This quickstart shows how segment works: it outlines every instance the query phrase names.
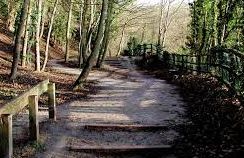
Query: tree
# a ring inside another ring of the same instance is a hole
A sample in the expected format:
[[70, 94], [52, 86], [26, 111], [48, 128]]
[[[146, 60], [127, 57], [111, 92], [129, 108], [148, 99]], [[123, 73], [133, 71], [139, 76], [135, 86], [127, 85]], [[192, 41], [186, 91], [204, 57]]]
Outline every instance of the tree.
[[31, 26], [29, 26], [31, 18], [32, 7], [31, 6], [31, 0], [28, 7], [27, 17], [25, 18], [27, 18], [25, 26], [24, 38], [23, 47], [22, 55], [21, 66], [24, 67], [26, 66], [27, 52], [28, 47], [29, 33], [29, 27]]
[[15, 40], [15, 42], [13, 58], [12, 66], [11, 70], [10, 79], [13, 80], [16, 78], [17, 74], [18, 63], [19, 61], [21, 49], [21, 37], [24, 30], [25, 25], [27, 16], [28, 8], [30, 1], [31, 0], [24, 0], [24, 2], [22, 6], [21, 16], [20, 18], [20, 22], [18, 26], [17, 33]]
[[161, 0], [160, 13], [159, 27], [158, 44], [159, 45], [163, 48], [165, 47], [165, 40], [166, 42], [168, 28], [169, 28], [173, 20], [174, 15], [177, 13], [180, 7], [184, 1], [185, 0], [181, 0], [180, 4], [179, 5], [175, 10], [171, 12], [171, 8], [173, 4], [177, 0]]
[[[97, 58], [100, 50], [102, 40], [104, 35], [105, 25], [105, 21], [107, 17], [108, 5], [109, 0], [104, 0], [103, 1], [101, 13], [100, 20], [98, 28], [98, 30], [95, 42], [95, 46], [93, 51], [89, 57], [80, 75], [76, 81], [73, 86], [74, 89], [79, 89], [82, 85], [84, 81], [86, 81], [87, 78], [92, 68], [96, 63]], [[110, 0], [111, 1], [113, 0]]]
[[52, 13], [51, 18], [49, 25], [49, 29], [48, 32], [46, 45], [45, 52], [45, 57], [42, 69], [42, 71], [44, 71], [48, 60], [49, 44], [52, 30], [54, 19], [56, 12], [59, 0], [55, 0], [55, 1]]
[[36, 55], [35, 60], [36, 60], [35, 63], [35, 69], [38, 73], [41, 69], [40, 62], [41, 55], [40, 57], [40, 32], [41, 22], [41, 18], [42, 4], [43, 0], [38, 0], [37, 3], [37, 14], [36, 27], [35, 46], [36, 50], [35, 57]]
[[45, 5], [47, 5], [45, 0], [44, 0], [42, 4], [41, 20], [41, 25], [40, 34], [40, 38], [44, 37], [43, 36], [45, 25], [45, 17], [47, 9], [46, 8], [47, 6]]
[[89, 28], [87, 28], [87, 20], [89, 5], [89, 3], [92, 9], [91, 2], [91, 0], [87, 0], [84, 5], [84, 7], [81, 20], [82, 20], [80, 24], [81, 33], [80, 40], [79, 57], [79, 66], [81, 69], [81, 65], [85, 63], [86, 62], [88, 57], [87, 50], [87, 35], [89, 31]]
[[65, 58], [65, 62], [68, 62], [70, 53], [69, 51], [70, 39], [71, 38], [70, 35], [70, 31], [72, 16], [72, 10], [73, 6], [72, 2], [73, 4], [72, 0], [70, 0], [69, 12], [68, 17], [67, 23], [66, 34], [66, 43]]
[[223, 46], [237, 49], [241, 50], [243, 45], [243, 34], [240, 34], [240, 30], [243, 29], [242, 18], [243, 20], [243, 6], [242, 8], [244, 2], [241, 0], [205, 0], [207, 1], [201, 0], [197, 0], [190, 4], [192, 20], [190, 26], [191, 30], [191, 34], [188, 38], [187, 46], [194, 52], [202, 53], [207, 53], [212, 47], [219, 46]]
[[107, 18], [105, 23], [106, 23], [103, 41], [102, 42], [102, 46], [100, 50], [99, 55], [97, 62], [96, 67], [100, 68], [101, 67], [103, 62], [105, 58], [108, 47], [110, 37], [111, 27], [112, 22], [113, 18], [113, 6], [114, 2], [113, 1], [109, 1], [108, 7], [109, 9], [108, 8]]
[[6, 24], [7, 28], [11, 31], [14, 31], [14, 25], [17, 11], [18, 5], [18, 1], [12, 0], [7, 0], [7, 7], [8, 11], [7, 16], [7, 20]]
[[78, 58], [79, 66], [80, 68], [83, 62], [82, 50], [83, 44], [82, 46], [83, 41], [82, 43], [83, 37], [83, 30], [84, 22], [85, 20], [83, 16], [84, 16], [84, 13], [85, 15], [83, 8], [84, 10], [86, 6], [87, 7], [85, 3], [84, 6], [82, 2], [80, 5], [80, 16], [79, 31], [79, 38], [80, 36], [79, 43], [79, 53]]

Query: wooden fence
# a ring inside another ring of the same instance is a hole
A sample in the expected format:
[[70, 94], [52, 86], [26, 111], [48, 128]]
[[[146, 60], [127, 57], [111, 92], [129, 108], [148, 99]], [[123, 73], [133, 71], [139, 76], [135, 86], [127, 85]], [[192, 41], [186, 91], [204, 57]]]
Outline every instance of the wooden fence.
[[13, 156], [13, 147], [12, 126], [12, 116], [17, 114], [26, 107], [28, 106], [29, 112], [29, 125], [30, 139], [36, 141], [40, 140], [39, 139], [39, 131], [38, 110], [38, 102], [39, 96], [46, 92], [47, 92], [48, 96], [49, 116], [50, 119], [56, 120], [56, 115], [55, 94], [55, 85], [54, 83], [50, 83], [49, 80], [45, 80], [29, 90], [24, 93], [15, 99], [6, 104], [1, 108], [0, 109], [0, 157], [9, 157], [9, 158]]
[[[156, 55], [159, 61], [160, 61], [167, 67], [176, 71], [189, 72], [208, 73], [218, 78], [222, 82], [227, 85], [234, 90], [237, 94], [243, 98], [244, 94], [244, 53], [238, 51], [233, 49], [229, 49], [218, 47], [211, 49], [208, 54], [200, 55], [187, 55], [181, 54], [171, 53], [164, 51], [159, 47], [150, 45], [144, 45], [145, 47], [139, 46], [135, 48], [134, 52], [141, 52], [137, 55], [140, 55], [144, 57], [152, 55]], [[147, 53], [150, 52], [150, 54]]]

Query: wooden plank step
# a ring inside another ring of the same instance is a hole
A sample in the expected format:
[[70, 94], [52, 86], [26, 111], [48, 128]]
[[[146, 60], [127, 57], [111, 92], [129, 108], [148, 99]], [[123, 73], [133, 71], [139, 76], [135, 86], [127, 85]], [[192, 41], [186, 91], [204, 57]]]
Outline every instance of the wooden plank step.
[[170, 127], [163, 125], [127, 125], [111, 124], [88, 124], [83, 126], [85, 127], [83, 128], [90, 130], [95, 130], [102, 131], [100, 130], [107, 131], [148, 131], [165, 130], [165, 131], [170, 129], [168, 128]]
[[148, 152], [158, 152], [166, 154], [168, 154], [172, 153], [172, 146], [168, 145], [164, 145], [146, 146], [128, 146], [124, 145], [122, 146], [69, 146], [68, 149], [69, 151], [78, 152], [98, 153], [114, 154], [119, 153], [130, 153], [134, 152], [136, 153], [143, 152], [147, 153]]

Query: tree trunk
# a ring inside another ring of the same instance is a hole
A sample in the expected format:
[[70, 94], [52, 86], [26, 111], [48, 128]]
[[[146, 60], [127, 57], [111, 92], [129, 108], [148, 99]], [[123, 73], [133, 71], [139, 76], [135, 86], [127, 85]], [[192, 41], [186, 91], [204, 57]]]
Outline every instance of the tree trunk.
[[24, 0], [24, 2], [22, 8], [20, 20], [19, 26], [17, 32], [16, 39], [15, 37], [15, 42], [13, 58], [12, 66], [11, 70], [10, 79], [13, 80], [16, 78], [17, 74], [18, 62], [20, 57], [21, 47], [21, 37], [22, 33], [24, 30], [24, 28], [26, 21], [27, 16], [28, 8], [30, 1], [31, 0]]
[[119, 49], [116, 56], [118, 57], [121, 53], [122, 49], [123, 49], [124, 41], [125, 30], [126, 24], [123, 25], [122, 33], [119, 45]]
[[101, 68], [103, 62], [105, 58], [109, 42], [111, 28], [110, 28], [112, 23], [113, 7], [113, 1], [109, 1], [108, 7], [108, 11], [107, 16], [105, 28], [104, 37], [102, 42], [102, 46], [99, 53], [99, 58], [98, 56], [96, 67]]
[[101, 15], [99, 24], [97, 36], [96, 37], [95, 46], [93, 51], [89, 57], [87, 62], [86, 63], [84, 68], [81, 73], [79, 77], [74, 84], [73, 88], [75, 89], [79, 89], [80, 86], [82, 86], [82, 84], [87, 78], [92, 68], [96, 63], [95, 64], [98, 55], [99, 53], [100, 48], [104, 33], [105, 25], [105, 21], [107, 17], [108, 5], [108, 1], [110, 0], [103, 0]]
[[29, 25], [31, 18], [31, 16], [30, 16], [32, 8], [31, 6], [31, 2], [30, 1], [28, 8], [27, 18], [25, 26], [25, 32], [23, 46], [22, 56], [21, 65], [22, 67], [26, 67], [27, 50], [28, 48], [29, 32], [28, 27], [29, 29]]
[[88, 32], [87, 40], [86, 49], [84, 50], [85, 52], [86, 55], [87, 53], [88, 57], [91, 52], [91, 44], [92, 36], [94, 31], [92, 30], [94, 30], [93, 25], [95, 17], [95, 13], [94, 11], [95, 9], [94, 0], [91, 0], [90, 3], [90, 16], [89, 27], [87, 32]]
[[212, 41], [213, 39], [212, 43], [212, 47], [213, 47], [217, 46], [218, 42], [217, 43], [218, 39], [218, 31], [217, 33], [218, 29], [217, 27], [218, 19], [218, 15], [217, 8], [218, 0], [214, 0], [213, 11], [214, 17], [213, 24], [212, 28], [213, 26], [213, 30], [212, 37], [213, 35], [212, 39], [213, 37]]
[[8, 12], [6, 25], [8, 30], [13, 31], [14, 31], [15, 15], [16, 17], [15, 4], [16, 2], [13, 0], [8, 0], [7, 2]]
[[35, 66], [35, 70], [38, 72], [40, 72], [40, 34], [41, 16], [42, 4], [43, 0], [39, 0], [37, 1], [37, 5], [38, 11], [37, 9], [38, 14], [36, 25], [36, 41], [35, 45], [36, 51], [35, 57], [36, 55], [35, 60], [36, 58]]
[[50, 23], [49, 26], [48, 34], [47, 39], [45, 51], [45, 57], [42, 69], [42, 71], [44, 71], [48, 60], [48, 56], [49, 52], [48, 53], [49, 49], [49, 44], [51, 35], [52, 29], [53, 24], [55, 15], [56, 13], [57, 7], [59, 0], [55, 0], [55, 2], [53, 10], [51, 17]]
[[86, 23], [87, 17], [88, 7], [91, 1], [89, 0], [87, 0], [85, 3], [83, 12], [82, 17], [82, 31], [81, 40], [80, 44], [81, 42], [80, 49], [80, 56], [81, 54], [80, 58], [82, 57], [83, 61], [82, 63], [80, 59], [79, 64], [79, 65], [81, 69], [81, 65], [85, 63], [87, 61], [88, 55], [86, 54], [87, 36]]
[[43, 36], [43, 35], [45, 27], [45, 21], [46, 7], [46, 1], [44, 0], [42, 6], [42, 11], [41, 15], [42, 13], [41, 18], [41, 24], [40, 37], [41, 39]]
[[[82, 53], [82, 36], [83, 22], [83, 6], [84, 8], [83, 3], [81, 3], [80, 6], [80, 16], [79, 31], [80, 38], [79, 43], [79, 47], [78, 58], [79, 68], [81, 68], [83, 62]], [[83, 0], [82, 2], [84, 2]]]
[[162, 37], [163, 23], [163, 16], [164, 2], [165, 1], [161, 0], [160, 11], [159, 26], [158, 41], [158, 45], [161, 45], [162, 41]]
[[69, 12], [67, 24], [66, 37], [66, 43], [65, 58], [65, 62], [68, 62], [69, 61], [69, 57], [70, 53], [69, 55], [70, 51], [69, 53], [70, 38], [70, 29], [71, 25], [72, 13], [73, 3], [72, 5], [72, 0], [70, 2]]
[[143, 44], [145, 36], [145, 33], [146, 25], [145, 23], [142, 29], [141, 42], [141, 44]]

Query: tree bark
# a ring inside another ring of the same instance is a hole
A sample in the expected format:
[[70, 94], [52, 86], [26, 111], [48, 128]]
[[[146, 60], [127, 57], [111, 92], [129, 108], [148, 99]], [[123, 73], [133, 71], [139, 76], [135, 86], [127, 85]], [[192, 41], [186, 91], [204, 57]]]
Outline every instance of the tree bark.
[[83, 10], [85, 6], [83, 6], [84, 1], [82, 1], [82, 3], [80, 5], [80, 16], [79, 31], [80, 38], [79, 42], [79, 46], [78, 59], [79, 67], [81, 68], [83, 62], [82, 53], [82, 36], [83, 22]]
[[13, 31], [14, 31], [15, 15], [16, 17], [15, 4], [16, 2], [13, 0], [8, 0], [7, 2], [8, 12], [6, 25], [8, 30]]
[[88, 7], [91, 1], [89, 0], [87, 0], [85, 3], [82, 16], [82, 23], [81, 27], [82, 31], [81, 36], [80, 47], [79, 51], [80, 49], [80, 60], [82, 57], [83, 61], [79, 60], [79, 65], [81, 69], [81, 65], [85, 63], [87, 61], [88, 55], [86, 53], [87, 36], [86, 23], [87, 17]]
[[27, 18], [25, 26], [25, 30], [24, 34], [25, 32], [23, 46], [22, 56], [21, 65], [22, 67], [26, 67], [27, 50], [28, 48], [29, 32], [28, 27], [29, 29], [29, 25], [31, 18], [31, 16], [30, 15], [32, 10], [31, 6], [31, 2], [30, 2], [28, 7], [28, 11], [27, 15], [26, 19]]
[[45, 27], [45, 21], [46, 7], [46, 1], [44, 0], [42, 4], [42, 11], [41, 15], [42, 13], [41, 18], [41, 24], [40, 37], [41, 39], [43, 36], [43, 35]]
[[69, 53], [70, 38], [70, 31], [71, 23], [72, 15], [72, 11], [73, 7], [72, 0], [70, 2], [69, 12], [67, 24], [66, 35], [66, 43], [65, 58], [65, 62], [68, 62], [69, 61], [69, 57], [70, 53], [69, 55], [70, 51]]
[[36, 41], [35, 45], [36, 51], [35, 57], [36, 55], [35, 61], [36, 59], [35, 64], [35, 70], [38, 72], [40, 72], [40, 68], [41, 70], [40, 65], [40, 34], [41, 16], [42, 4], [43, 0], [38, 0], [37, 3], [37, 8], [38, 8], [37, 10], [38, 14], [36, 25]]
[[86, 49], [84, 50], [85, 52], [86, 55], [87, 53], [88, 57], [91, 52], [91, 44], [92, 36], [94, 31], [92, 30], [94, 30], [93, 25], [95, 17], [95, 13], [94, 11], [95, 9], [94, 0], [90, 0], [90, 16], [89, 27], [87, 33], [88, 31], [87, 35], [88, 33], [87, 40]]
[[45, 51], [45, 57], [42, 69], [42, 71], [44, 71], [48, 60], [49, 48], [49, 44], [52, 30], [54, 19], [56, 12], [59, 0], [55, 0], [55, 2], [53, 10], [51, 17], [50, 23], [49, 26], [48, 34], [47, 39]]
[[123, 49], [124, 41], [125, 30], [126, 24], [123, 25], [122, 33], [119, 45], [119, 49], [116, 56], [118, 57], [121, 53], [122, 49]]
[[24, 30], [26, 20], [27, 16], [28, 8], [30, 1], [31, 0], [24, 0], [24, 2], [22, 8], [20, 20], [19, 26], [17, 32], [16, 39], [15, 37], [15, 42], [13, 58], [12, 67], [11, 69], [10, 80], [12, 80], [16, 79], [17, 74], [18, 62], [20, 57], [21, 47], [21, 37], [22, 33]]
[[100, 49], [99, 56], [97, 60], [97, 62], [96, 67], [101, 68], [102, 65], [105, 58], [108, 47], [110, 35], [112, 21], [113, 9], [113, 1], [109, 1], [108, 7], [108, 11], [107, 16], [105, 28], [104, 37], [102, 43], [102, 48]]
[[163, 0], [161, 0], [160, 11], [159, 26], [158, 41], [158, 45], [161, 45], [162, 41], [161, 43], [162, 40], [162, 36], [163, 24], [163, 12], [164, 6], [165, 4]]
[[213, 37], [212, 42], [212, 47], [213, 47], [217, 46], [218, 42], [217, 43], [218, 39], [218, 34], [217, 30], [218, 30], [217, 26], [218, 20], [218, 15], [217, 8], [218, 0], [214, 0], [213, 11], [214, 17], [213, 24], [212, 28], [213, 27], [212, 37], [213, 35], [212, 39]]
[[108, 5], [108, 1], [110, 0], [103, 0], [101, 15], [98, 30], [98, 32], [96, 37], [95, 46], [93, 51], [89, 57], [87, 62], [86, 62], [85, 66], [80, 75], [76, 81], [73, 86], [74, 89], [79, 89], [80, 86], [82, 86], [82, 84], [87, 78], [92, 68], [96, 63], [95, 63], [98, 56], [101, 45], [102, 40], [103, 38], [105, 27], [105, 21], [107, 17]]

